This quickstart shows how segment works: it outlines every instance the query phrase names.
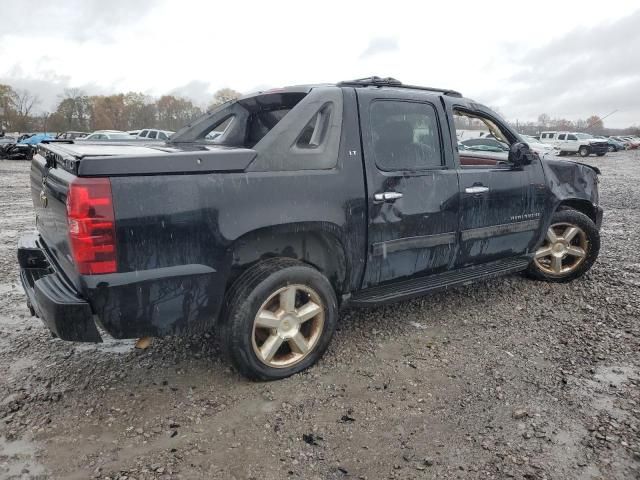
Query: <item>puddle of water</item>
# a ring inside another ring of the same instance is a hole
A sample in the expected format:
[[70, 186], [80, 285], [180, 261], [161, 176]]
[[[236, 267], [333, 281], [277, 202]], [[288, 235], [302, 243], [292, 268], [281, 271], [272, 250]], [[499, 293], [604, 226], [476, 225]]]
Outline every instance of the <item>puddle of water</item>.
[[32, 478], [35, 476], [45, 475], [45, 467], [34, 458], [37, 450], [36, 445], [25, 440], [8, 441], [4, 437], [0, 437], [0, 477], [6, 479]]
[[104, 353], [125, 354], [131, 352], [134, 348], [136, 340], [134, 339], [119, 340], [108, 336], [101, 331], [101, 335], [103, 336], [103, 343], [79, 343], [74, 347], [77, 352], [99, 352]]

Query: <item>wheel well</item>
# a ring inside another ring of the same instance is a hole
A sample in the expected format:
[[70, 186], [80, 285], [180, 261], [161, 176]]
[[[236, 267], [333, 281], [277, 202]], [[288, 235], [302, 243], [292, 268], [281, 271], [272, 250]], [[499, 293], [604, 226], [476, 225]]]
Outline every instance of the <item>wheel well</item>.
[[592, 221], [596, 222], [596, 212], [594, 207], [589, 201], [576, 199], [572, 199], [568, 200], [565, 200], [560, 203], [558, 210], [563, 210], [572, 209], [580, 212], [588, 216]]
[[307, 231], [293, 228], [263, 229], [246, 234], [235, 242], [232, 248], [232, 262], [227, 284], [229, 286], [248, 268], [265, 259], [278, 257], [293, 258], [313, 266], [328, 278], [338, 295], [345, 290], [348, 268], [344, 247], [334, 234], [324, 231], [313, 230]]

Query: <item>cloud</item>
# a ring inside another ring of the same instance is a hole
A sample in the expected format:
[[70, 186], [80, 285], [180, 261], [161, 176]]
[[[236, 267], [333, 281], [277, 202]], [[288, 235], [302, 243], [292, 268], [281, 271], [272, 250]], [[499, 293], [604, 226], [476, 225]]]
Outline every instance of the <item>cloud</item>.
[[360, 54], [360, 59], [362, 59], [383, 53], [387, 52], [391, 52], [395, 51], [399, 49], [397, 39], [390, 37], [376, 37], [371, 39], [368, 45], [364, 51]]
[[637, 53], [640, 49], [640, 10], [620, 19], [574, 30], [557, 38], [543, 46], [529, 50], [514, 58], [513, 73], [505, 79], [506, 89], [495, 89], [485, 92], [484, 100], [531, 119], [543, 112], [572, 119], [588, 116], [592, 114], [605, 115], [614, 110], [619, 110], [609, 121], [620, 125], [638, 123], [640, 108], [640, 73]]
[[173, 89], [168, 92], [171, 95], [187, 98], [191, 100], [196, 104], [202, 106], [207, 106], [213, 101], [213, 93], [211, 90], [211, 86], [210, 82], [195, 80]]
[[[237, 0], [232, 6], [198, 0], [109, 0], [67, 0], [58, 3], [47, 0], [13, 0], [2, 6], [0, 34], [0, 81], [18, 88], [32, 87], [43, 100], [41, 108], [50, 111], [64, 88], [80, 88], [94, 95], [134, 91], [157, 97], [169, 93], [187, 97], [204, 106], [218, 89], [228, 87], [244, 92], [285, 85], [328, 82], [373, 75], [390, 76], [412, 84], [432, 85], [458, 90], [482, 103], [499, 107], [509, 119], [532, 120], [542, 113], [573, 119], [620, 109], [606, 124], [622, 126], [640, 122], [637, 89], [640, 66], [637, 57], [640, 19], [637, 0], [608, 0], [605, 10], [597, 0], [584, 1], [577, 9], [573, 3], [541, 0], [527, 12], [527, 22], [513, 22], [513, 13], [497, 2], [460, 1], [456, 8], [465, 14], [451, 17], [451, 6], [444, 3], [413, 3], [409, 6], [389, 6], [388, 2], [369, 0], [366, 10], [356, 2], [328, 0], [303, 21], [299, 15], [299, 1], [283, 0], [275, 10], [272, 4], [253, 0]], [[402, 14], [402, 22], [393, 21], [392, 14]], [[480, 32], [477, 25], [491, 23]]]
[[154, 7], [158, 4], [158, 0], [68, 0], [64, 2], [54, 2], [47, 0], [22, 0], [3, 3], [2, 10], [3, 25], [11, 24], [11, 28], [0, 32], [0, 42], [4, 35], [28, 32], [32, 35], [47, 37], [60, 37], [71, 38], [80, 42], [97, 39], [103, 41], [114, 41], [117, 37], [118, 29], [137, 22], [153, 11]]

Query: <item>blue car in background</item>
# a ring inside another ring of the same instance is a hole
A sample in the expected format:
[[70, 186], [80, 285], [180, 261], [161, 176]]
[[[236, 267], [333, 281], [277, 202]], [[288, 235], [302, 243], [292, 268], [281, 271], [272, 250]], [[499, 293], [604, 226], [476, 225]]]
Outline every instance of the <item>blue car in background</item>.
[[35, 133], [25, 138], [19, 139], [18, 143], [23, 144], [34, 145], [38, 144], [44, 140], [51, 140], [55, 139], [55, 134], [47, 133]]

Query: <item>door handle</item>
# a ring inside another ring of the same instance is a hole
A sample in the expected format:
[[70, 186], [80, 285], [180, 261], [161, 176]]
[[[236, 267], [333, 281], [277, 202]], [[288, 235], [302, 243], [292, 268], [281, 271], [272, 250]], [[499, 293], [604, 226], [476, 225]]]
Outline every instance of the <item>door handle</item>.
[[374, 194], [374, 200], [377, 202], [392, 202], [398, 199], [403, 197], [403, 194], [398, 192], [385, 192], [381, 193], [378, 193]]
[[475, 194], [484, 193], [489, 191], [489, 187], [483, 186], [471, 186], [473, 187], [469, 187], [465, 188], [465, 193], [470, 194]]

